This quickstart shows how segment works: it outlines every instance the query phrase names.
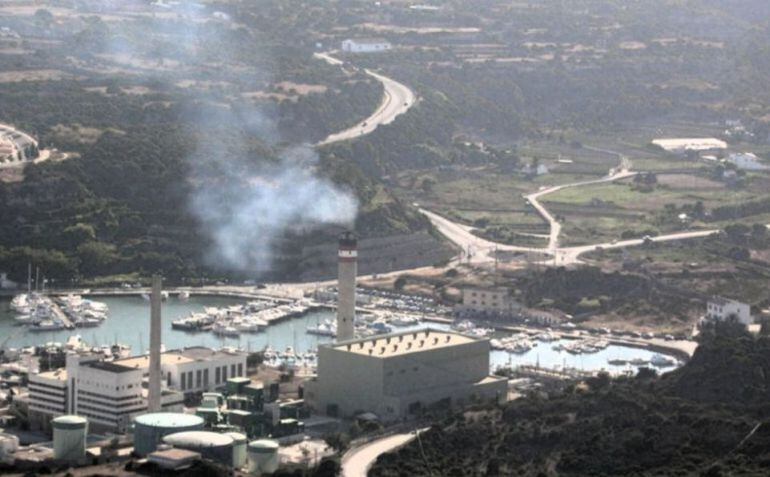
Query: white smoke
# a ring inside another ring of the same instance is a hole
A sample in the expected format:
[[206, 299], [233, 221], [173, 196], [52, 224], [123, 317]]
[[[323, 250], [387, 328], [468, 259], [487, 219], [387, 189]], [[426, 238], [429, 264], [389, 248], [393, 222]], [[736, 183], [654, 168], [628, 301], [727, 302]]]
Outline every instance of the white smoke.
[[[207, 258], [215, 267], [259, 274], [270, 270], [278, 242], [290, 231], [308, 230], [330, 224], [351, 225], [356, 217], [357, 203], [353, 195], [317, 173], [318, 156], [311, 146], [278, 147], [277, 122], [270, 111], [234, 96], [228, 96], [228, 104], [223, 104], [222, 97], [192, 88], [188, 93], [194, 95], [183, 118], [196, 138], [195, 153], [189, 157], [190, 209], [211, 244]], [[184, 3], [175, 7], [180, 14], [175, 20], [150, 22], [152, 36], [172, 39], [155, 45], [152, 52], [153, 57], [174, 59], [184, 58], [183, 64], [164, 73], [147, 73], [154, 81], [167, 82], [172, 89], [189, 68], [216, 62], [236, 87], [244, 90], [272, 83], [273, 71], [257, 70], [245, 65], [225, 48], [206, 54], [202, 46], [220, 44], [219, 32], [228, 30], [219, 22], [209, 23], [213, 17], [225, 18], [199, 6], [187, 8]], [[148, 51], [135, 51], [117, 34], [106, 48], [115, 55], [145, 56]], [[268, 51], [260, 50], [259, 41], [254, 41], [251, 58], [260, 58], [259, 65], [271, 65]], [[238, 63], [237, 74], [229, 67]]]
[[[286, 231], [306, 229], [327, 224], [351, 224], [356, 217], [357, 203], [353, 196], [326, 179], [319, 177], [315, 171], [318, 158], [314, 150], [308, 146], [298, 146], [283, 151], [278, 162], [270, 165], [250, 166], [227, 164], [219, 180], [207, 182], [198, 187], [192, 201], [192, 211], [200, 221], [204, 232], [209, 235], [213, 242], [209, 258], [213, 264], [241, 271], [259, 273], [269, 270], [273, 259], [275, 247]], [[211, 157], [213, 161], [223, 157]]]

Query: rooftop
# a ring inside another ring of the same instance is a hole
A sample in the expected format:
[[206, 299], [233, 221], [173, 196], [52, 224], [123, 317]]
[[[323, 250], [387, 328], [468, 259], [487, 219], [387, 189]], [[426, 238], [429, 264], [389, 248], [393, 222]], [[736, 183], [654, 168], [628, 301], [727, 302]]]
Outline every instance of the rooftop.
[[660, 138], [652, 141], [652, 143], [668, 151], [677, 150], [691, 150], [696, 151], [714, 149], [724, 149], [727, 147], [727, 143], [716, 138]]
[[[116, 360], [115, 363], [134, 369], [144, 369], [149, 367], [149, 355], [145, 355], [139, 356]], [[192, 360], [180, 355], [171, 353], [163, 353], [161, 356], [161, 365], [176, 364], [182, 364], [192, 362]]]
[[389, 43], [387, 39], [382, 38], [370, 37], [366, 37], [362, 38], [351, 38], [347, 39], [358, 44], [385, 44]]
[[743, 304], [743, 303], [736, 300], [730, 299], [724, 297], [718, 296], [713, 296], [709, 301], [710, 303], [723, 306], [729, 304]]
[[117, 362], [110, 362], [98, 360], [99, 361], [92, 361], [83, 363], [83, 365], [91, 368], [108, 372], [113, 373], [120, 373], [129, 372], [134, 370], [134, 368], [128, 367]]
[[166, 412], [161, 412], [157, 413], [151, 413], [140, 415], [135, 418], [135, 422], [145, 426], [170, 428], [179, 427], [183, 428], [197, 426], [203, 426], [204, 420], [200, 417], [196, 415], [190, 414]]
[[370, 338], [351, 340], [333, 345], [333, 349], [381, 358], [384, 358], [437, 349], [475, 342], [477, 340], [468, 336], [452, 332], [428, 329], [424, 330], [384, 335]]
[[239, 355], [243, 353], [237, 351], [217, 350], [211, 348], [200, 346], [189, 347], [178, 350], [171, 350], [166, 354], [173, 355], [178, 355], [195, 361], [219, 359], [223, 357]]
[[60, 369], [54, 370], [46, 372], [39, 373], [38, 376], [42, 378], [63, 381], [67, 381], [67, 372], [65, 368]]

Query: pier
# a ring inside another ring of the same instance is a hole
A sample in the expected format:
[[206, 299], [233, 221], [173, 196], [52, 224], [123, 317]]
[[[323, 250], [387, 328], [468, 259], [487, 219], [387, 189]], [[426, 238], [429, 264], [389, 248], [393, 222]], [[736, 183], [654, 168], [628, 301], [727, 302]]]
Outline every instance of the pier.
[[50, 306], [51, 312], [54, 318], [61, 321], [64, 329], [74, 329], [75, 326], [66, 314], [61, 308], [60, 304], [56, 300], [49, 298], [50, 302]]

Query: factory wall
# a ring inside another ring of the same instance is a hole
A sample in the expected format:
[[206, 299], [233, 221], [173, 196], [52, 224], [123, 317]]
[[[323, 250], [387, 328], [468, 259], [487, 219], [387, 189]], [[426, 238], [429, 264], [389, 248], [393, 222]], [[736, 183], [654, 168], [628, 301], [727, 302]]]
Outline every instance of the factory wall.
[[319, 347], [318, 379], [306, 384], [305, 393], [306, 401], [317, 413], [326, 414], [329, 404], [337, 405], [340, 417], [350, 417], [361, 411], [373, 412], [385, 421], [393, 421], [408, 416], [413, 406], [424, 407], [446, 399], [452, 405], [466, 403], [475, 398], [486, 400], [505, 397], [507, 390], [507, 380], [489, 376], [489, 343], [485, 340], [471, 342], [382, 358], [375, 356], [368, 356], [329, 347]]
[[307, 383], [305, 390], [305, 399], [316, 412], [323, 414], [327, 414], [327, 407], [331, 404], [336, 405], [339, 409], [341, 417], [347, 417], [358, 411], [371, 411], [373, 406], [379, 408], [379, 403], [383, 394], [383, 361], [375, 357], [360, 355], [328, 347], [320, 346], [318, 352], [318, 376], [324, 378]]

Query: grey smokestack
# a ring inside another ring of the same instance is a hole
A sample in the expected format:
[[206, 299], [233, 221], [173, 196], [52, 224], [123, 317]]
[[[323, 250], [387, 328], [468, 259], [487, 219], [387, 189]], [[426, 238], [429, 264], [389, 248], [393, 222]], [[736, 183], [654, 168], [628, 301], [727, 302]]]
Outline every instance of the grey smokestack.
[[160, 354], [161, 342], [161, 298], [162, 281], [160, 276], [156, 275], [152, 277], [151, 312], [150, 339], [149, 377], [148, 398], [148, 412], [159, 412], [161, 409], [161, 358]]
[[337, 320], [337, 340], [342, 341], [354, 338], [355, 303], [356, 304], [355, 296], [357, 269], [357, 238], [352, 232], [348, 231], [340, 235], [339, 239], [338, 262], [338, 297]]

